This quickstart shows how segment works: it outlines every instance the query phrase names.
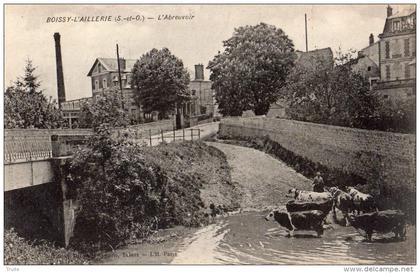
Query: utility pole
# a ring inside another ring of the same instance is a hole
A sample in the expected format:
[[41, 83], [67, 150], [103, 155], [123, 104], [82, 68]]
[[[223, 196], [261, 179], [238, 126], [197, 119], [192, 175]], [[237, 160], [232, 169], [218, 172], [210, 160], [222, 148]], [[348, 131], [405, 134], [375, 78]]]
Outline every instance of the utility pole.
[[121, 76], [120, 62], [119, 53], [119, 48], [117, 43], [116, 46], [117, 62], [118, 70], [118, 74], [120, 89], [121, 93], [121, 97], [122, 101], [121, 100], [122, 106], [123, 111], [124, 109], [124, 101], [123, 90]]
[[307, 28], [307, 15], [305, 12], [305, 32], [306, 48], [306, 52], [308, 52], [308, 43]]

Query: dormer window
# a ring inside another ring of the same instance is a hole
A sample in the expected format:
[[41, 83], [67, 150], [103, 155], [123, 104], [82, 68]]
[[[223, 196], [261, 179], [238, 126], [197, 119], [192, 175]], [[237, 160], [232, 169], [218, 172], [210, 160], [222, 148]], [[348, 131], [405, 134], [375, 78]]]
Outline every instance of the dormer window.
[[106, 89], [107, 87], [107, 80], [105, 79], [103, 79], [103, 88]]
[[98, 73], [101, 73], [102, 67], [101, 68], [101, 63], [98, 63]]
[[401, 25], [400, 21], [394, 21], [393, 24], [393, 29], [394, 33], [396, 31], [400, 31], [401, 29]]

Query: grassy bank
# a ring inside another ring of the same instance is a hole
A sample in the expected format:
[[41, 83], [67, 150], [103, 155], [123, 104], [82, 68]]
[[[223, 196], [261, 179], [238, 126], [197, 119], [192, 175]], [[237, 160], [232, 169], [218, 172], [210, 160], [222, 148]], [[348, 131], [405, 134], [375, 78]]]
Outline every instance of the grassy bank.
[[18, 236], [16, 232], [13, 229], [4, 231], [4, 263], [7, 265], [42, 265], [65, 264], [88, 264], [88, 258], [76, 251], [54, 246], [51, 243], [39, 241], [30, 241]]
[[193, 183], [200, 191], [200, 197], [204, 207], [200, 208], [208, 212], [209, 206], [212, 202], [215, 206], [222, 206], [230, 211], [239, 208], [238, 197], [239, 193], [237, 187], [231, 181], [230, 169], [227, 162], [225, 154], [219, 150], [200, 141], [194, 142], [187, 142], [164, 144], [154, 147], [145, 147], [142, 149], [145, 157], [148, 161], [160, 166], [166, 172], [170, 178], [180, 181], [184, 177], [189, 177]]
[[209, 223], [210, 205], [222, 206], [229, 211], [237, 208], [235, 186], [231, 183], [230, 172], [225, 156], [220, 151], [201, 142], [188, 142], [164, 144], [154, 147], [143, 147], [130, 143], [127, 139], [117, 140], [111, 139], [105, 129], [92, 138], [88, 146], [76, 152], [69, 168], [69, 185], [73, 188], [80, 205], [71, 244], [77, 249], [94, 257], [96, 252], [114, 250], [127, 244], [141, 241], [158, 230], [177, 226], [196, 227]]

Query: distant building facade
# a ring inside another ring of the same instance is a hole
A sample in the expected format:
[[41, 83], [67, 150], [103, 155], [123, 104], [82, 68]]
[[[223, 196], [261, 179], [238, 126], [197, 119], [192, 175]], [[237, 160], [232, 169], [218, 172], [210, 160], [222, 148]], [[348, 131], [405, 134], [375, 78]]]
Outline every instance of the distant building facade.
[[[81, 103], [94, 99], [97, 96], [105, 92], [110, 92], [113, 90], [120, 90], [118, 71], [118, 64], [116, 58], [97, 58], [94, 62], [87, 75], [91, 80], [91, 85], [92, 97], [63, 102], [62, 107], [64, 118], [68, 121], [70, 126], [74, 126], [78, 122]], [[211, 81], [204, 80], [204, 68], [201, 64], [195, 66], [195, 77], [190, 82], [188, 89], [192, 98], [190, 102], [182, 106], [183, 114], [186, 118], [202, 115], [213, 115], [215, 108], [214, 93], [211, 87]], [[148, 113], [143, 113], [141, 106], [136, 103], [134, 90], [131, 88], [132, 70], [137, 60], [131, 59], [120, 59], [121, 80], [123, 89], [124, 107], [129, 110], [130, 118], [134, 121], [139, 122], [145, 120], [157, 120], [158, 116], [158, 112]]]
[[[117, 58], [97, 58], [91, 68], [87, 76], [91, 78], [91, 83], [92, 97], [96, 97], [102, 93], [111, 89], [120, 90]], [[141, 107], [135, 101], [133, 89], [131, 87], [132, 69], [137, 60], [120, 58], [121, 82], [122, 82], [123, 96], [125, 104], [124, 106], [129, 112], [131, 119], [138, 121], [142, 119], [156, 119], [156, 113], [148, 114], [147, 116], [141, 117], [142, 113]]]
[[351, 65], [353, 72], [358, 73], [368, 80], [370, 84], [371, 88], [375, 84], [380, 80], [379, 45], [379, 41], [375, 42], [373, 34], [370, 34], [369, 39], [369, 46], [359, 51], [356, 59], [351, 61], [350, 65]]
[[204, 67], [201, 63], [195, 66], [195, 72], [194, 79], [190, 81], [189, 87], [189, 91], [192, 98], [190, 102], [186, 103], [183, 108], [183, 111], [186, 116], [210, 115], [215, 113], [215, 96], [214, 91], [212, 88], [212, 82], [208, 80], [204, 80]]
[[90, 102], [92, 100], [92, 96], [87, 98], [83, 98], [66, 101], [62, 102], [61, 107], [62, 112], [63, 114], [63, 118], [67, 121], [68, 125], [69, 128], [78, 127], [79, 121], [79, 117], [82, 104], [86, 102]]
[[[400, 100], [404, 100], [415, 97], [416, 75], [415, 62], [416, 64], [416, 12], [414, 6], [405, 9], [395, 13], [389, 5], [387, 8], [387, 17], [385, 22], [383, 31], [379, 36], [379, 41], [373, 42], [373, 35], [371, 34], [369, 46], [361, 50], [361, 55], [370, 59], [373, 63], [377, 64], [378, 69], [373, 68], [372, 73], [377, 75], [370, 75], [370, 79], [373, 89], [378, 95], [384, 99], [390, 99], [394, 101]], [[364, 70], [360, 69], [363, 73], [367, 73], [368, 63]]]

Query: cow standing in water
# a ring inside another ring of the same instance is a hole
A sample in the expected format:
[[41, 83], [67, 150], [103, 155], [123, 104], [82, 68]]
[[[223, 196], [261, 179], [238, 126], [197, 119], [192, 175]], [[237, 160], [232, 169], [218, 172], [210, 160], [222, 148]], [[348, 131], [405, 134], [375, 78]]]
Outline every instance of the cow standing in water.
[[316, 202], [307, 202], [292, 200], [287, 203], [286, 204], [286, 208], [288, 212], [297, 212], [302, 211], [319, 210], [323, 212], [323, 213], [327, 215], [331, 210], [333, 205], [333, 200], [328, 200], [321, 202], [320, 201]]
[[290, 212], [279, 210], [272, 210], [265, 218], [265, 220], [270, 221], [270, 220], [275, 221], [281, 226], [286, 228], [289, 236], [294, 236], [294, 231], [299, 230], [312, 230], [316, 232], [319, 238], [323, 233], [323, 224], [326, 214], [319, 210], [315, 210], [295, 212]]
[[377, 208], [374, 199], [372, 195], [363, 193], [359, 191], [353, 187], [347, 187], [347, 190], [349, 194], [352, 198], [354, 207], [354, 211], [355, 209], [359, 215], [361, 211], [363, 213], [377, 211]]
[[333, 205], [332, 207], [334, 220], [337, 221], [336, 211], [337, 207], [343, 214], [344, 218], [346, 222], [346, 226], [350, 226], [349, 219], [349, 213], [353, 212], [354, 206], [354, 205], [352, 197], [347, 193], [341, 190], [336, 187], [331, 187], [329, 190], [333, 197]]
[[372, 235], [374, 232], [381, 233], [385, 233], [392, 232], [395, 234], [395, 238], [404, 238], [406, 234], [406, 228], [405, 217], [404, 213], [398, 210], [386, 210], [384, 211], [379, 211], [371, 213], [367, 213], [360, 215], [349, 215], [350, 222], [353, 227], [359, 230], [363, 230], [366, 234], [365, 236], [368, 241], [371, 241]]
[[289, 190], [289, 194], [293, 194], [294, 199], [298, 201], [307, 202], [322, 202], [330, 200], [332, 200], [332, 195], [328, 192], [317, 192], [300, 190], [293, 188]]

